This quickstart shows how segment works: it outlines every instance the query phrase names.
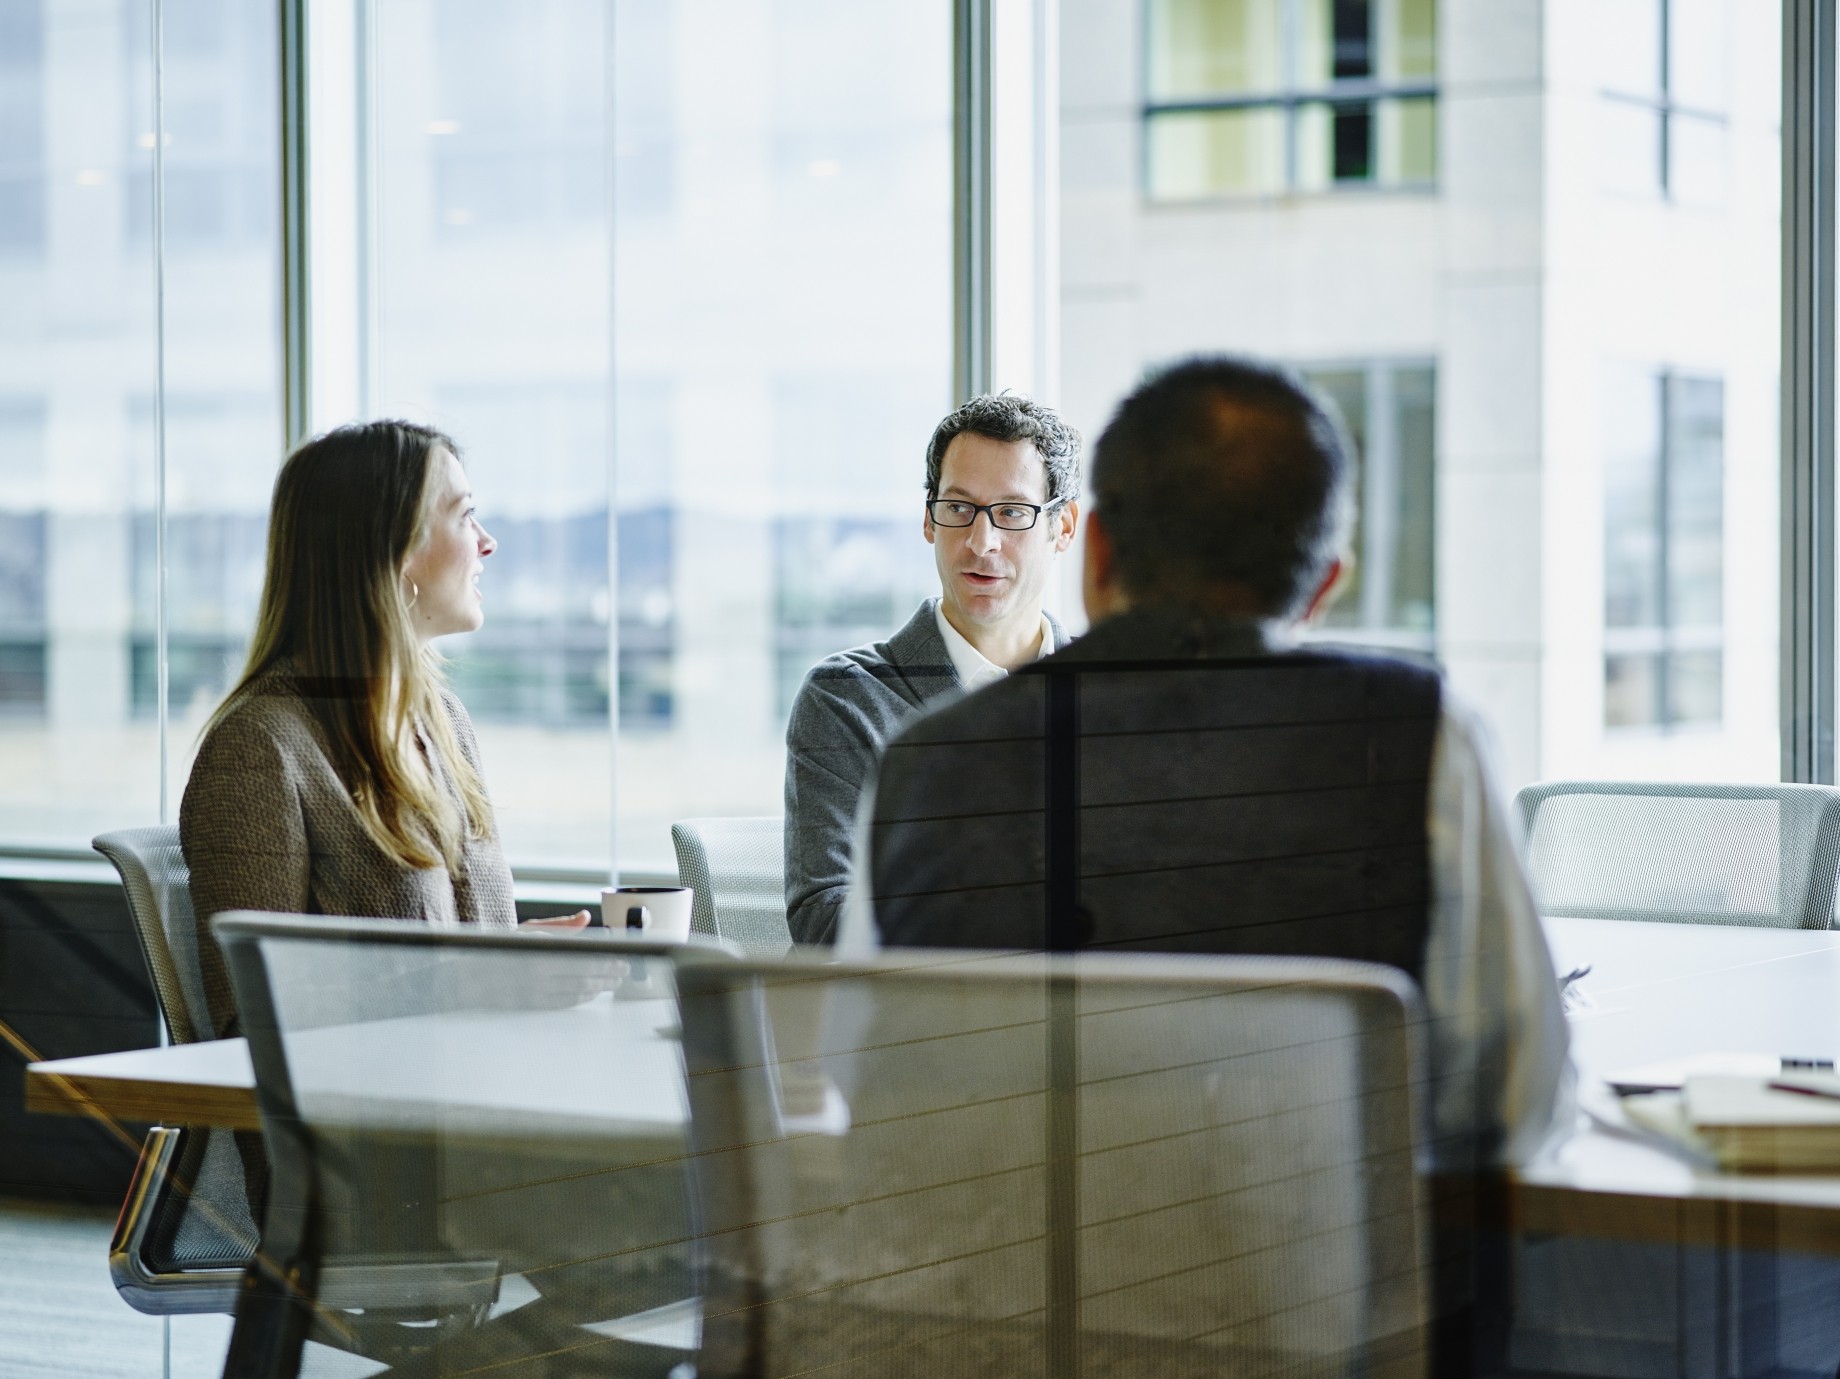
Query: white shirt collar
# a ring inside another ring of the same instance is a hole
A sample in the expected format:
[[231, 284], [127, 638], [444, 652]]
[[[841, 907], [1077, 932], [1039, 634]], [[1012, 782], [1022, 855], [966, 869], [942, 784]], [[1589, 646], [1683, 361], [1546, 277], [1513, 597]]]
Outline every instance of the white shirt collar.
[[[962, 688], [970, 692], [1007, 677], [1009, 672], [988, 659], [949, 623], [941, 603], [935, 605], [935, 621]], [[1052, 627], [1045, 612], [1042, 616], [1040, 641], [1036, 660], [1055, 650]]]

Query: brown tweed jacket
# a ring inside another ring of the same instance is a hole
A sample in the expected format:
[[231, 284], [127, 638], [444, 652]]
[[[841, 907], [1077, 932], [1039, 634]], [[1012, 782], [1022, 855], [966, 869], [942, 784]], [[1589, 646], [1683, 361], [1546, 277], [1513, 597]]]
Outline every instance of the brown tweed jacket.
[[[465, 844], [463, 874], [452, 877], [444, 866], [417, 871], [386, 855], [364, 829], [352, 798], [329, 759], [324, 730], [311, 712], [288, 665], [270, 670], [202, 742], [183, 797], [179, 825], [197, 923], [204, 989], [217, 1038], [236, 1034], [238, 1024], [225, 963], [208, 926], [212, 915], [236, 909], [359, 917], [419, 918], [440, 926], [473, 923], [509, 928], [516, 925], [512, 880], [496, 831]], [[442, 693], [462, 754], [479, 770], [478, 748], [470, 719], [457, 696]], [[451, 777], [424, 737], [440, 785], [458, 799]]]

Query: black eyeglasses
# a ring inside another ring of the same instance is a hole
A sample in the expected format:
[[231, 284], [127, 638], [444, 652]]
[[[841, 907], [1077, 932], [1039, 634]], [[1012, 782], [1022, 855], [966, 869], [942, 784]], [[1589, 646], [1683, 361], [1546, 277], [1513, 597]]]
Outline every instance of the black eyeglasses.
[[1032, 529], [1042, 512], [1057, 508], [1060, 504], [1041, 505], [1015, 502], [980, 505], [956, 499], [930, 499], [925, 505], [935, 525], [950, 528], [965, 528], [973, 525], [979, 512], [986, 513], [995, 528], [1010, 531], [1022, 531]]

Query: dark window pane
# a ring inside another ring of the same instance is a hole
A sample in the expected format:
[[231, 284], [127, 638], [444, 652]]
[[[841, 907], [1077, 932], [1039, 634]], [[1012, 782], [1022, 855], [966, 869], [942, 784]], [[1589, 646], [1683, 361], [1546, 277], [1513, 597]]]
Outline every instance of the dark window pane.
[[1373, 177], [1373, 107], [1371, 103], [1339, 104], [1333, 108], [1332, 129], [1333, 152], [1332, 157], [1333, 177], [1335, 181], [1366, 181]]
[[1335, 79], [1363, 79], [1374, 74], [1372, 7], [1370, 0], [1332, 0], [1333, 59], [1332, 74]]

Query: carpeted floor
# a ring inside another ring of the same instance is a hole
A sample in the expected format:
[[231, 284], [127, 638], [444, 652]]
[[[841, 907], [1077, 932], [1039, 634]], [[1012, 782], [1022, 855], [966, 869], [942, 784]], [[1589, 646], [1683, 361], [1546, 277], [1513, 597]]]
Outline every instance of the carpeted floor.
[[[164, 1375], [162, 1319], [138, 1314], [119, 1299], [110, 1281], [105, 1256], [114, 1221], [113, 1211], [0, 1198], [0, 1379], [159, 1379]], [[171, 1379], [215, 1379], [220, 1375], [232, 1327], [228, 1316], [188, 1316], [171, 1318], [170, 1371]], [[696, 1309], [680, 1303], [616, 1323], [590, 1328], [603, 1335], [681, 1347], [695, 1345]], [[313, 1379], [364, 1379], [384, 1366], [312, 1344], [303, 1371]], [[536, 1294], [516, 1276], [506, 1279], [499, 1312], [522, 1306]]]
[[[140, 1379], [162, 1375], [162, 1319], [134, 1312], [118, 1298], [108, 1276], [106, 1253], [115, 1215], [109, 1210], [0, 1199], [0, 1374], [13, 1379]], [[173, 1379], [203, 1379], [220, 1374], [231, 1325], [228, 1316], [174, 1318], [171, 1330]]]

